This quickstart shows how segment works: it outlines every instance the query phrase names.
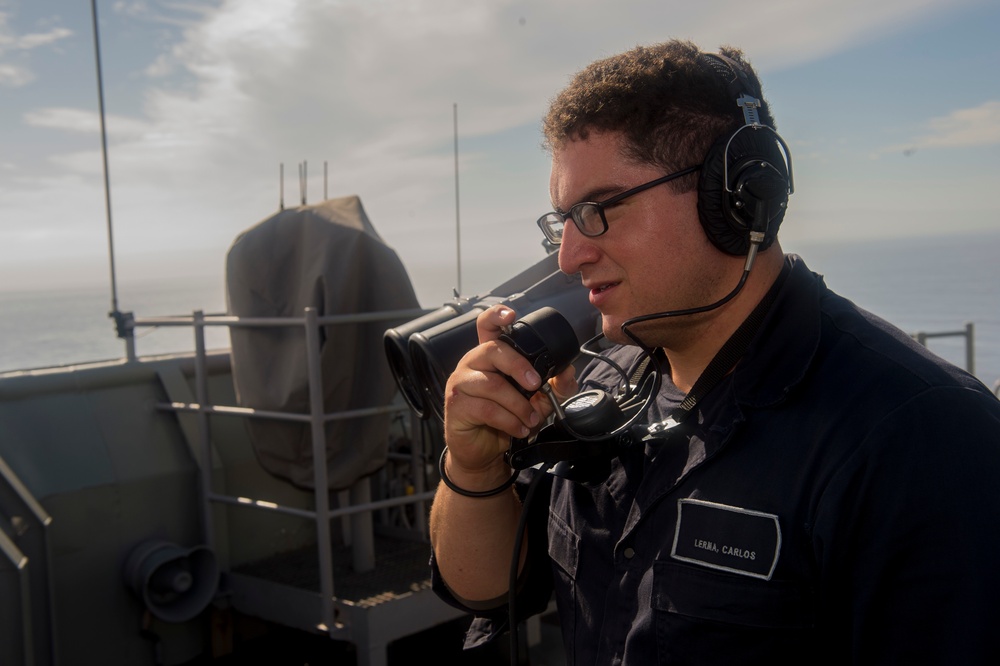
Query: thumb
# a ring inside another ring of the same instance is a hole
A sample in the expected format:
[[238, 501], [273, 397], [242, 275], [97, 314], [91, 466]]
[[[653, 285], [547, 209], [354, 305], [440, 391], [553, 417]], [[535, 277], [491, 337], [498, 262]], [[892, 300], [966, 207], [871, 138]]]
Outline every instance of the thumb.
[[562, 402], [576, 394], [578, 391], [578, 384], [575, 377], [576, 369], [572, 364], [548, 381], [551, 386], [556, 397]]

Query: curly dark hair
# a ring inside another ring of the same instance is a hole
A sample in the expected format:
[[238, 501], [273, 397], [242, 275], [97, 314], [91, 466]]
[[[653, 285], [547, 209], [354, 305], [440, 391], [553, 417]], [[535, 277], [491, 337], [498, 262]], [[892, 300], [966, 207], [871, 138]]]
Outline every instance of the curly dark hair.
[[[543, 122], [545, 146], [550, 151], [567, 140], [586, 139], [590, 131], [612, 131], [622, 133], [626, 140], [626, 157], [655, 165], [669, 172], [703, 162], [709, 149], [718, 137], [734, 131], [744, 124], [742, 112], [736, 104], [727, 81], [714, 70], [705, 54], [691, 41], [673, 40], [652, 46], [639, 46], [623, 53], [596, 61], [576, 74], [568, 85], [552, 102]], [[776, 129], [767, 102], [763, 98], [758, 77], [739, 49], [723, 45], [718, 53], [736, 62], [744, 71], [762, 105], [758, 112], [762, 123]], [[697, 186], [697, 174], [669, 183], [678, 192], [690, 191]]]

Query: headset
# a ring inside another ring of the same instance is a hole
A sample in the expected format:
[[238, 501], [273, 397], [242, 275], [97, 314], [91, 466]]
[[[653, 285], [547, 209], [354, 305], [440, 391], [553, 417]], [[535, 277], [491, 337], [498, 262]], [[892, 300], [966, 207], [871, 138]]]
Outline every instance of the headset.
[[[789, 196], [794, 192], [791, 155], [786, 143], [773, 128], [760, 122], [759, 112], [762, 96], [739, 63], [721, 54], [702, 54], [702, 62], [726, 81], [730, 98], [742, 109], [744, 124], [733, 132], [722, 135], [708, 151], [700, 173], [698, 204], [700, 220], [708, 237], [717, 248], [731, 255], [748, 255], [756, 243], [760, 250], [767, 249], [775, 239], [786, 209]], [[754, 241], [755, 234], [763, 234], [762, 240]]]

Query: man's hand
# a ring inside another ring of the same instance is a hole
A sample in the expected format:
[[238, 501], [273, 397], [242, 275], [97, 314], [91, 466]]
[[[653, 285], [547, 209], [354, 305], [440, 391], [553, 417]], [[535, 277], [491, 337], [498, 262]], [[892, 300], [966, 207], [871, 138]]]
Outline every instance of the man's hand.
[[[511, 474], [501, 457], [508, 448], [510, 437], [524, 438], [539, 427], [553, 410], [548, 398], [540, 392], [527, 399], [509, 382], [508, 376], [526, 390], [535, 391], [540, 387], [542, 380], [529, 361], [508, 345], [498, 340], [504, 328], [516, 321], [517, 315], [508, 306], [496, 305], [484, 311], [476, 320], [480, 344], [463, 357], [450, 377], [445, 390], [445, 437], [448, 448], [448, 475], [456, 484], [469, 490], [485, 490], [499, 485]], [[571, 366], [550, 381], [557, 398], [562, 400], [576, 392], [574, 370]]]

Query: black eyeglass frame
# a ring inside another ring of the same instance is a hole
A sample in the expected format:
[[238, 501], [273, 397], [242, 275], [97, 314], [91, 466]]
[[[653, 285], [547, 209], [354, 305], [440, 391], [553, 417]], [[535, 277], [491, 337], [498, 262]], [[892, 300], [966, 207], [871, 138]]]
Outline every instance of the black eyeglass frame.
[[[605, 212], [605, 208], [615, 205], [627, 198], [656, 186], [693, 173], [701, 169], [703, 165], [695, 165], [653, 180], [630, 189], [600, 202], [591, 202], [587, 201], [574, 204], [567, 212], [551, 211], [538, 218], [537, 223], [549, 243], [560, 246], [562, 236], [561, 232], [557, 238], [546, 221], [553, 215], [565, 226], [567, 218], [573, 221], [580, 233], [588, 237], [598, 237], [607, 232], [609, 227]], [[578, 220], [574, 212], [578, 213], [585, 207], [592, 207], [597, 210], [602, 224], [601, 230], [595, 233], [588, 233]]]

